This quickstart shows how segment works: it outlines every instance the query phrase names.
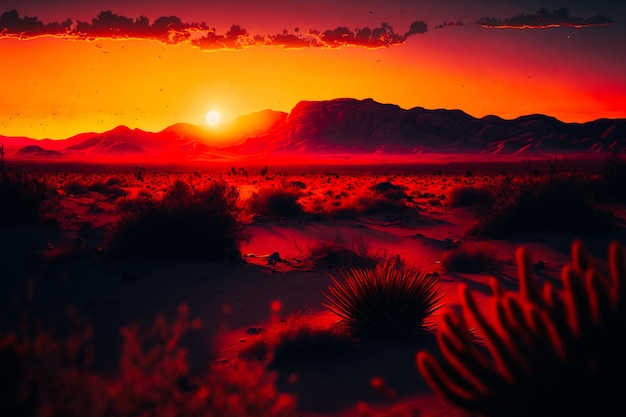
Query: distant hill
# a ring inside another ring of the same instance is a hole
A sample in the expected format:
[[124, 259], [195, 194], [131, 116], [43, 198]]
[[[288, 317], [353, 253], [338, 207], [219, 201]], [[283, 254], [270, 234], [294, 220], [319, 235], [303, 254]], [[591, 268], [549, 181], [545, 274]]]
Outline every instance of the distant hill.
[[240, 117], [229, 124], [210, 129], [183, 123], [171, 126], [159, 132], [148, 132], [123, 126], [101, 133], [83, 133], [64, 140], [37, 140], [25, 138], [0, 137], [0, 142], [4, 143], [7, 158], [44, 160], [48, 158], [101, 162], [131, 161], [144, 162], [227, 161], [261, 161], [276, 158], [287, 163], [286, 155], [314, 161], [316, 157], [351, 159], [384, 158], [418, 159], [431, 154], [488, 156], [603, 155], [608, 152], [626, 152], [626, 119], [602, 119], [586, 123], [565, 123], [546, 115], [529, 115], [510, 120], [494, 116], [475, 118], [459, 110], [429, 110], [419, 107], [406, 110], [392, 104], [381, 104], [370, 99], [362, 100], [343, 98], [326, 101], [303, 101], [297, 104], [289, 114], [267, 110]]

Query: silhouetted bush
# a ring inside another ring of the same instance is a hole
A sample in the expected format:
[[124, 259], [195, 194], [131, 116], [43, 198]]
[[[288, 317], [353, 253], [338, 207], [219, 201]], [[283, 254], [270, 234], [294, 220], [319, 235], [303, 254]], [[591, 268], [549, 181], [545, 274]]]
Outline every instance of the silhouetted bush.
[[587, 252], [579, 240], [572, 244], [572, 263], [563, 268], [561, 287], [548, 283], [540, 286], [534, 274], [531, 261], [525, 249], [520, 248], [517, 253], [520, 286], [519, 291], [505, 291], [493, 277], [493, 300], [496, 313], [491, 321], [467, 287], [463, 286], [461, 292], [463, 308], [477, 325], [485, 342], [478, 343], [468, 330], [469, 326], [462, 311], [451, 310], [443, 316], [437, 338], [442, 355], [438, 358], [424, 350], [417, 354], [418, 368], [433, 390], [470, 414], [491, 417], [511, 416], [518, 417], [586, 416], [593, 415], [608, 417], [623, 416], [626, 410], [623, 394], [623, 378], [626, 371], [625, 341], [622, 330], [626, 327], [626, 265], [624, 249], [616, 242], [611, 243], [609, 251], [609, 276], [605, 275], [605, 266]]
[[482, 204], [486, 204], [491, 197], [491, 193], [485, 187], [463, 186], [454, 188], [449, 192], [448, 203], [450, 207], [473, 207]]
[[315, 241], [315, 243], [308, 247], [305, 256], [306, 261], [310, 263], [315, 267], [328, 268], [343, 267], [341, 268], [352, 267], [361, 267], [374, 266], [376, 261], [369, 253], [367, 245], [362, 239], [357, 241], [348, 242], [342, 236], [338, 235], [333, 239], [323, 238]]
[[342, 271], [340, 280], [331, 275], [332, 283], [324, 294], [328, 301], [325, 305], [332, 312], [339, 317], [352, 336], [361, 339], [377, 339], [414, 338], [427, 330], [426, 320], [439, 308], [438, 281], [434, 277], [408, 269], [390, 262], [385, 262], [369, 268], [352, 268]]
[[268, 187], [259, 189], [257, 192], [253, 193], [248, 202], [249, 210], [254, 214], [264, 218], [277, 219], [291, 219], [299, 217], [305, 213], [302, 205], [297, 201], [302, 197], [302, 193], [300, 189], [293, 187]]
[[215, 182], [204, 189], [196, 190], [183, 181], [177, 180], [161, 199], [140, 198], [131, 203], [126, 202], [119, 221], [114, 228], [106, 249], [106, 255], [117, 258], [163, 259], [194, 259], [212, 261], [233, 261], [240, 260], [239, 244], [245, 237], [244, 226], [239, 217], [240, 211], [237, 205], [239, 195], [237, 189], [223, 182]]
[[4, 166], [0, 170], [0, 226], [31, 225], [52, 221], [51, 214], [57, 203], [55, 198], [48, 186], [47, 178], [16, 168]]
[[62, 189], [69, 195], [82, 195], [86, 194], [89, 190], [87, 185], [83, 182], [79, 180], [71, 180], [65, 184]]
[[497, 180], [490, 184], [491, 198], [476, 207], [477, 221], [467, 229], [467, 234], [488, 236], [498, 238], [516, 234], [543, 231], [586, 232], [603, 232], [611, 229], [615, 222], [615, 216], [599, 205], [593, 195], [592, 188], [593, 183], [587, 178], [574, 172], [554, 172], [549, 175], [531, 175], [514, 178], [509, 177]]
[[110, 195], [120, 197], [126, 196], [128, 194], [127, 191], [122, 188], [118, 185], [108, 185], [108, 183], [97, 181], [90, 185], [86, 190], [99, 193], [105, 195]]
[[464, 242], [459, 246], [444, 250], [441, 259], [441, 264], [447, 271], [454, 272], [474, 273], [491, 272], [496, 271], [500, 266], [500, 261], [495, 252], [493, 245], [485, 242]]

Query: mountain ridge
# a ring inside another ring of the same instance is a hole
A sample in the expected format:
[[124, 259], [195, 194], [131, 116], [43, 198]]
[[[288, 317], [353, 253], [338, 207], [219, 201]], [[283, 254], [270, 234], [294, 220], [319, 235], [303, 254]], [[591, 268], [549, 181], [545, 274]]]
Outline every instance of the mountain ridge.
[[456, 109], [426, 109], [422, 107], [404, 109], [394, 104], [380, 103], [370, 99], [339, 98], [325, 101], [300, 101], [289, 113], [279, 112], [268, 109], [242, 116], [229, 124], [210, 129], [180, 122], [155, 133], [121, 126], [102, 133], [83, 133], [61, 140], [0, 137], [8, 157], [19, 159], [44, 159], [53, 155], [54, 160], [65, 159], [95, 160], [105, 158], [113, 162], [120, 160], [153, 161], [151, 162], [241, 160], [280, 158], [291, 155], [356, 157], [379, 156], [412, 158], [430, 154], [515, 155], [581, 154], [590, 155], [626, 151], [626, 119], [599, 119], [584, 123], [565, 123], [554, 117], [540, 114], [530, 114], [507, 120], [493, 114], [478, 118]]

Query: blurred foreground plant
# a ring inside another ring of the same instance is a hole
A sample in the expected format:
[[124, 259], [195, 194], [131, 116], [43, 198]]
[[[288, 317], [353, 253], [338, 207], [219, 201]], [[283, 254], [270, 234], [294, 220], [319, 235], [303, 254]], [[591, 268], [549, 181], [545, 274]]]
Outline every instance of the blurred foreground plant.
[[276, 374], [267, 372], [263, 363], [232, 362], [211, 370], [208, 375], [190, 377], [186, 358], [187, 350], [178, 344], [186, 331], [201, 327], [200, 320], [189, 320], [187, 306], [181, 305], [175, 322], [169, 325], [163, 316], [158, 316], [152, 328], [142, 333], [134, 323], [121, 329], [123, 340], [119, 373], [113, 376], [99, 374], [89, 369], [92, 353], [89, 343], [92, 331], [72, 309], [69, 314], [74, 327], [65, 341], [54, 337], [53, 332], [36, 329], [33, 335], [0, 334], [0, 369], [2, 373], [0, 396], [1, 414], [14, 417], [213, 417], [257, 416], [266, 417], [295, 415], [295, 400], [293, 396], [277, 392], [275, 386]]
[[465, 285], [461, 288], [462, 304], [482, 330], [489, 356], [473, 340], [463, 315], [452, 312], [444, 314], [437, 340], [443, 356], [440, 360], [423, 350], [417, 354], [417, 366], [432, 389], [460, 408], [484, 416], [520, 417], [533, 416], [620, 416], [626, 414], [626, 404], [623, 398], [626, 367], [626, 343], [622, 335], [626, 325], [626, 268], [624, 250], [617, 242], [611, 244], [609, 250], [610, 278], [606, 276], [601, 264], [586, 251], [579, 240], [572, 244], [572, 264], [564, 267], [562, 273], [563, 290], [558, 290], [549, 282], [539, 289], [528, 253], [522, 247], [517, 252], [520, 280], [520, 293], [505, 292], [494, 279], [492, 283], [496, 323], [490, 323]]

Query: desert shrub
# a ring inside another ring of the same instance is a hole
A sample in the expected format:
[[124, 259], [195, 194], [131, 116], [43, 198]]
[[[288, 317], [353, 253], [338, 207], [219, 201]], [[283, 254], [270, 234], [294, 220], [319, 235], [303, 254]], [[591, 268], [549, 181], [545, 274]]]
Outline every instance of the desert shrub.
[[312, 245], [308, 247], [304, 259], [314, 267], [328, 268], [343, 267], [358, 267], [375, 266], [376, 260], [369, 253], [368, 247], [365, 241], [361, 239], [349, 242], [345, 240], [339, 233], [334, 239], [323, 238], [316, 240]]
[[303, 206], [297, 201], [302, 197], [302, 193], [300, 189], [293, 187], [268, 187], [259, 189], [257, 192], [253, 193], [248, 202], [249, 210], [255, 214], [267, 218], [276, 219], [284, 218], [289, 219], [296, 218], [304, 214]]
[[376, 195], [383, 196], [387, 200], [393, 200], [397, 201], [407, 199], [407, 195], [404, 187], [396, 185], [390, 182], [386, 181], [375, 184], [371, 189]]
[[135, 323], [121, 328], [123, 339], [119, 372], [107, 376], [92, 371], [89, 363], [92, 353], [90, 342], [92, 330], [81, 317], [71, 311], [72, 329], [66, 339], [61, 339], [52, 331], [40, 329], [31, 334], [0, 336], [0, 368], [3, 372], [3, 384], [9, 383], [0, 393], [3, 415], [15, 416], [114, 417], [141, 416], [151, 417], [170, 416], [188, 417], [239, 416], [295, 416], [295, 397], [277, 392], [275, 386], [276, 374], [267, 372], [263, 364], [234, 362], [213, 368], [207, 375], [191, 376], [186, 357], [188, 350], [180, 345], [182, 337], [190, 330], [200, 328], [202, 324], [199, 320], [189, 320], [187, 307], [182, 305], [174, 322], [170, 325], [163, 316], [157, 316], [153, 326], [146, 331], [141, 331]]
[[4, 166], [0, 170], [0, 226], [29, 225], [37, 224], [44, 222], [51, 221], [51, 214], [56, 204], [56, 200], [53, 195], [48, 186], [47, 178], [31, 173], [27, 172], [21, 169]]
[[105, 184], [107, 187], [118, 186], [122, 186], [122, 181], [120, 178], [116, 177], [110, 177], [106, 180]]
[[341, 272], [341, 279], [337, 279], [331, 275], [332, 283], [324, 294], [328, 301], [325, 305], [329, 310], [340, 318], [340, 322], [345, 324], [351, 335], [360, 339], [379, 339], [414, 338], [427, 330], [426, 320], [439, 308], [438, 282], [433, 276], [413, 271], [403, 266], [397, 267], [393, 262], [384, 262], [368, 268], [350, 268]]
[[473, 207], [478, 205], [487, 203], [491, 196], [489, 190], [483, 187], [467, 186], [460, 186], [450, 190], [448, 201], [449, 206], [454, 207]]
[[588, 178], [573, 172], [559, 172], [549, 175], [530, 175], [517, 178], [500, 178], [490, 184], [492, 197], [476, 207], [477, 221], [465, 231], [470, 235], [481, 235], [499, 238], [516, 234], [542, 231], [587, 232], [608, 231], [616, 222], [614, 215], [599, 205], [593, 196]]
[[500, 267], [500, 261], [495, 252], [493, 245], [485, 242], [465, 242], [458, 246], [446, 249], [442, 252], [441, 264], [447, 271], [454, 272], [475, 273], [492, 272], [496, 270]]
[[120, 220], [114, 227], [108, 242], [105, 253], [115, 258], [166, 259], [195, 259], [211, 261], [231, 261], [240, 260], [239, 243], [246, 238], [243, 224], [239, 219], [238, 190], [224, 182], [215, 182], [203, 189], [196, 190], [183, 181], [177, 180], [160, 199], [141, 198], [131, 203], [125, 202]]
[[110, 195], [120, 197], [126, 196], [128, 194], [126, 190], [117, 185], [108, 185], [108, 182], [106, 183], [100, 181], [96, 181], [87, 188], [88, 191], [93, 191], [105, 195]]
[[83, 182], [79, 180], [70, 180], [64, 185], [62, 189], [69, 195], [82, 195], [88, 193], [89, 190], [87, 185]]
[[624, 249], [615, 241], [609, 249], [609, 276], [605, 275], [605, 266], [586, 251], [580, 241], [572, 243], [572, 263], [563, 267], [561, 288], [547, 282], [542, 288], [538, 285], [528, 253], [522, 247], [517, 252], [520, 286], [519, 291], [505, 291], [494, 278], [492, 282], [493, 300], [496, 310], [493, 323], [487, 318], [466, 286], [461, 290], [463, 307], [482, 332], [488, 355], [470, 334], [463, 312], [457, 310], [444, 313], [437, 339], [442, 355], [439, 359], [424, 350], [417, 354], [418, 368], [432, 389], [452, 403], [473, 415], [526, 417], [531, 416], [622, 416], [626, 411], [623, 393], [623, 379], [626, 369], [625, 342], [622, 334], [626, 324], [625, 282], [626, 266]]

